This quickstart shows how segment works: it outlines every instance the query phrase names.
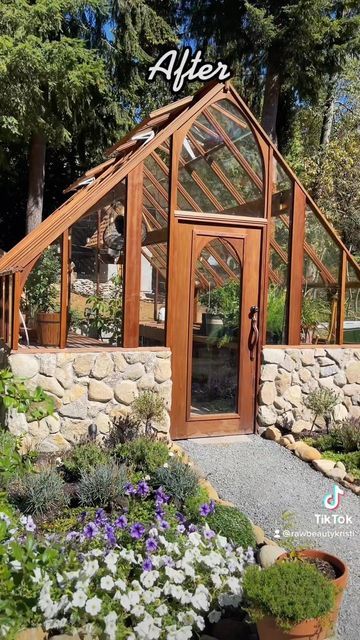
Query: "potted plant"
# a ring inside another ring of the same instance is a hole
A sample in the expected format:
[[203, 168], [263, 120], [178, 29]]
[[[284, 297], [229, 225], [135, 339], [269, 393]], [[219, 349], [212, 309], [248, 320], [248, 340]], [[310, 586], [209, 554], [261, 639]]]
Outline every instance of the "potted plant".
[[338, 611], [339, 604], [336, 585], [329, 579], [315, 566], [298, 558], [294, 561], [286, 557], [266, 569], [261, 569], [256, 566], [249, 567], [245, 573], [243, 586], [244, 590], [245, 605], [251, 619], [256, 622], [259, 640], [324, 640], [331, 635]]
[[239, 329], [240, 316], [240, 283], [235, 280], [231, 280], [223, 285], [215, 288], [208, 293], [204, 293], [200, 298], [200, 302], [207, 305], [207, 312], [203, 316], [203, 326], [205, 334], [210, 336], [216, 333], [219, 338], [221, 334], [226, 335], [230, 340]]
[[28, 315], [35, 321], [36, 325], [37, 337], [38, 343], [44, 346], [58, 346], [60, 341], [60, 322], [59, 297], [60, 263], [60, 256], [57, 251], [57, 247], [53, 245], [45, 250], [42, 256], [28, 277], [25, 288], [25, 296]]

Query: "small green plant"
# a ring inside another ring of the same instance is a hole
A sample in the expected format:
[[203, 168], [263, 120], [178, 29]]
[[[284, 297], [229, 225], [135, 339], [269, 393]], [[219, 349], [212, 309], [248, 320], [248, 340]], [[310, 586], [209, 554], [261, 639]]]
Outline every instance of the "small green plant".
[[335, 595], [335, 586], [313, 566], [305, 562], [291, 561], [284, 561], [275, 564], [263, 570], [256, 566], [249, 567], [245, 572], [243, 585], [246, 607], [251, 619], [256, 622], [267, 616], [275, 618], [277, 625], [285, 631], [306, 620], [316, 618], [325, 618], [334, 607]]
[[58, 305], [58, 291], [56, 287], [60, 280], [60, 255], [55, 244], [45, 250], [40, 259], [28, 277], [24, 291], [25, 293], [26, 304], [29, 310], [31, 317], [34, 317], [38, 311], [45, 312], [55, 311]]
[[89, 326], [89, 330], [94, 329], [100, 339], [108, 333], [110, 343], [121, 347], [122, 331], [122, 280], [120, 276], [114, 276], [111, 280], [114, 286], [113, 290], [109, 298], [105, 298], [99, 295], [90, 296], [87, 300], [85, 311], [85, 315]]
[[286, 289], [272, 284], [269, 288], [267, 306], [267, 332], [272, 343], [281, 344], [283, 335], [284, 327], [286, 319], [285, 309], [286, 301]]
[[305, 398], [305, 406], [313, 412], [314, 417], [310, 431], [312, 432], [318, 417], [324, 417], [327, 425], [327, 429], [329, 429], [329, 423], [335, 406], [339, 404], [339, 398], [334, 391], [326, 388], [321, 388], [313, 391]]
[[115, 505], [124, 494], [124, 489], [127, 479], [127, 474], [124, 466], [119, 466], [113, 462], [102, 464], [90, 470], [82, 472], [78, 490], [78, 494], [81, 505], [85, 506], [109, 508], [114, 503]]
[[28, 473], [14, 481], [9, 485], [9, 496], [11, 501], [24, 513], [36, 516], [42, 516], [56, 514], [69, 504], [69, 497], [65, 490], [65, 484], [63, 480], [56, 470], [49, 468], [37, 473]]
[[323, 301], [312, 297], [309, 292], [305, 292], [303, 296], [301, 320], [301, 327], [304, 337], [306, 343], [312, 343], [317, 332], [318, 326], [321, 322], [326, 320], [328, 315], [328, 309]]
[[184, 502], [191, 496], [195, 495], [198, 485], [198, 477], [194, 470], [186, 464], [176, 458], [172, 458], [170, 462], [156, 471], [154, 477], [154, 482], [155, 486], [162, 486], [167, 493], [180, 503]]
[[139, 422], [144, 424], [145, 428], [145, 435], [150, 436], [155, 432], [153, 423], [163, 423], [166, 415], [166, 411], [163, 398], [155, 392], [147, 390], [140, 393], [138, 397], [133, 400], [131, 407], [131, 413], [134, 419]]
[[24, 380], [14, 375], [10, 369], [4, 369], [0, 371], [0, 405], [1, 409], [6, 411], [10, 409], [14, 409], [19, 413], [24, 413], [33, 420], [40, 420], [45, 417], [52, 414], [55, 410], [55, 403], [53, 398], [44, 392], [43, 388], [37, 387], [33, 392], [28, 389]]
[[106, 463], [109, 459], [109, 454], [96, 443], [94, 442], [81, 442], [62, 457], [62, 466], [65, 472], [66, 478], [71, 481], [75, 481], [79, 480], [83, 471], [90, 471], [95, 467]]
[[202, 517], [200, 513], [200, 509], [203, 504], [209, 503], [209, 496], [205, 488], [200, 485], [198, 485], [197, 489], [195, 494], [188, 497], [185, 502], [184, 507], [184, 511], [189, 521], [195, 524], [202, 521]]
[[18, 450], [18, 439], [11, 433], [1, 429], [0, 432], [0, 489], [5, 488], [10, 480], [17, 476], [22, 474], [26, 467]]
[[[55, 516], [45, 519], [41, 523], [41, 531], [48, 533], [56, 533], [63, 534], [72, 531], [81, 530], [83, 529], [84, 513], [84, 507], [67, 507], [59, 514], [55, 518]], [[86, 508], [86, 517], [93, 519], [96, 515], [97, 508]]]
[[153, 474], [158, 468], [163, 466], [169, 460], [169, 450], [166, 444], [163, 442], [144, 437], [143, 437], [118, 445], [115, 450], [115, 454], [118, 459], [129, 466], [133, 466], [135, 471], [140, 471], [146, 474]]
[[360, 419], [358, 418], [351, 417], [343, 421], [336, 423], [331, 433], [333, 444], [331, 448], [336, 451], [348, 453], [353, 452], [360, 451]]
[[214, 513], [209, 516], [207, 520], [209, 527], [221, 535], [225, 536], [235, 544], [244, 548], [250, 547], [255, 547], [256, 543], [253, 531], [249, 519], [240, 511], [235, 507], [220, 504], [216, 504]]

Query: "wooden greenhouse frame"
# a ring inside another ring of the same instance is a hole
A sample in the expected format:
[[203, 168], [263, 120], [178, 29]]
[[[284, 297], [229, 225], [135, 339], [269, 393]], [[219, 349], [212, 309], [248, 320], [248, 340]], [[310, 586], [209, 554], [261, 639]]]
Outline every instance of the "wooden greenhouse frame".
[[[71, 229], [76, 222], [99, 210], [104, 202], [105, 216], [111, 216], [107, 200], [120, 184], [124, 186], [125, 226], [124, 230], [122, 348], [135, 349], [141, 346], [140, 298], [141, 256], [148, 255], [147, 247], [152, 247], [150, 261], [154, 269], [167, 283], [166, 315], [161, 345], [172, 350], [172, 375], [176, 393], [173, 398], [173, 415], [186, 415], [185, 422], [199, 422], [192, 434], [203, 433], [204, 418], [189, 415], [189, 396], [191, 392], [188, 371], [192, 355], [192, 326], [197, 307], [192, 306], [197, 287], [205, 289], [210, 281], [221, 287], [225, 278], [235, 281], [238, 277], [233, 265], [240, 261], [243, 270], [239, 356], [244, 390], [241, 430], [254, 421], [254, 408], [261, 349], [267, 342], [266, 317], [269, 285], [287, 291], [284, 311], [284, 331], [277, 344], [297, 346], [301, 345], [303, 292], [307, 285], [304, 269], [305, 261], [316, 276], [310, 287], [333, 292], [336, 300], [326, 327], [330, 344], [335, 347], [344, 345], [344, 326], [347, 291], [360, 289], [360, 268], [332, 226], [314, 202], [230, 83], [211, 83], [195, 94], [154, 111], [119, 142], [108, 150], [105, 162], [87, 172], [65, 191], [73, 193], [68, 200], [0, 260], [0, 340], [9, 351], [40, 349], [19, 344], [22, 296], [29, 275], [46, 248], [57, 240], [61, 247], [60, 314], [60, 336], [57, 348], [93, 349], [102, 347], [94, 342], [67, 339], [71, 277]], [[221, 434], [235, 430], [229, 426], [229, 415], [220, 414], [207, 418], [205, 432]], [[314, 228], [327, 237], [326, 252], [317, 251], [310, 238]], [[104, 218], [99, 219], [97, 231], [90, 234], [89, 245], [101, 250]], [[278, 190], [275, 164], [290, 188]], [[248, 185], [247, 190], [255, 195], [250, 202], [239, 187], [242, 179]], [[196, 263], [199, 252], [205, 250], [209, 259]], [[224, 156], [233, 158], [232, 172], [228, 170]], [[307, 229], [307, 216], [313, 220], [315, 227]], [[177, 436], [186, 435], [186, 428], [178, 427]], [[233, 410], [230, 417], [239, 421], [238, 410]], [[223, 258], [225, 244], [229, 255], [229, 260]], [[304, 347], [313, 349], [318, 343], [312, 342]], [[258, 153], [257, 165], [253, 160]]]

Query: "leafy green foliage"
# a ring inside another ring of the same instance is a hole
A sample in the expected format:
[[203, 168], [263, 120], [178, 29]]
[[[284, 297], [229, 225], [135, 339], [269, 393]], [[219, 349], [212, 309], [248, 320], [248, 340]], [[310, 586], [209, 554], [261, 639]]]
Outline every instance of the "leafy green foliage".
[[282, 629], [287, 630], [299, 623], [309, 619], [326, 617], [334, 606], [335, 594], [335, 588], [330, 581], [323, 576], [315, 567], [303, 562], [296, 561], [292, 562], [285, 561], [277, 563], [266, 569], [262, 570], [255, 566], [249, 567], [245, 573], [243, 585], [245, 598], [251, 618], [256, 621], [265, 616], [275, 617], [277, 623]]
[[306, 407], [310, 409], [314, 413], [314, 418], [311, 430], [312, 430], [315, 424], [316, 420], [319, 416], [326, 418], [331, 416], [335, 406], [339, 404], [339, 398], [335, 391], [325, 388], [320, 388], [309, 393], [304, 402]]
[[197, 489], [195, 494], [190, 496], [185, 500], [184, 507], [184, 511], [189, 521], [196, 523], [202, 521], [202, 517], [199, 510], [202, 505], [209, 502], [209, 497], [207, 492], [205, 488], [200, 485], [198, 485]]
[[234, 280], [231, 280], [224, 285], [214, 288], [210, 293], [205, 292], [201, 295], [199, 300], [202, 305], [206, 305], [208, 313], [222, 317], [224, 321], [224, 325], [233, 328], [238, 327], [239, 321], [239, 306], [240, 286], [238, 281]]
[[235, 507], [220, 504], [216, 504], [214, 513], [209, 516], [207, 521], [211, 529], [215, 530], [218, 533], [227, 537], [235, 544], [244, 548], [251, 546], [255, 548], [256, 542], [249, 519], [240, 511]]
[[143, 437], [118, 445], [114, 452], [117, 458], [128, 466], [133, 466], [136, 471], [140, 471], [145, 474], [153, 474], [158, 468], [163, 466], [169, 460], [169, 449], [165, 443], [157, 440]]
[[32, 270], [27, 280], [25, 288], [26, 304], [29, 309], [31, 317], [34, 317], [38, 311], [43, 312], [49, 312], [58, 310], [59, 304], [59, 290], [55, 287], [60, 281], [60, 255], [57, 251], [57, 246], [53, 245], [45, 250], [40, 259]]
[[18, 439], [10, 433], [1, 429], [0, 432], [0, 489], [6, 487], [7, 483], [16, 476], [21, 474], [25, 466], [23, 463], [22, 457], [18, 451]]
[[5, 410], [14, 409], [19, 413], [24, 413], [33, 420], [40, 420], [48, 415], [52, 415], [55, 409], [55, 403], [53, 398], [45, 393], [41, 387], [36, 387], [35, 391], [28, 391], [24, 380], [16, 376], [8, 369], [2, 369], [0, 372], [0, 405], [2, 404]]
[[336, 451], [342, 451], [346, 453], [360, 451], [360, 419], [351, 417], [335, 425], [331, 433], [333, 444], [332, 448]]
[[267, 330], [271, 343], [277, 343], [281, 344], [283, 338], [284, 326], [286, 318], [285, 316], [286, 290], [274, 285], [270, 285], [268, 293], [267, 316]]
[[327, 318], [327, 311], [326, 306], [323, 301], [312, 297], [311, 295], [306, 295], [306, 293], [303, 297], [302, 305], [301, 326], [306, 336], [310, 331], [315, 331], [319, 323], [323, 320]]
[[65, 490], [65, 483], [55, 469], [48, 468], [36, 473], [26, 473], [24, 476], [13, 481], [9, 487], [9, 492], [10, 500], [24, 513], [36, 516], [55, 515], [65, 507], [69, 502], [69, 496]]
[[[81, 530], [83, 526], [84, 507], [68, 508], [63, 509], [61, 513], [48, 519], [44, 519], [41, 523], [41, 530], [47, 533], [57, 533], [61, 534], [76, 530]], [[97, 508], [86, 508], [86, 514], [88, 518], [94, 518]]]
[[103, 338], [105, 334], [109, 336], [110, 343], [120, 346], [122, 334], [122, 280], [120, 276], [115, 276], [110, 280], [114, 285], [110, 298], [104, 298], [99, 295], [90, 296], [87, 300], [87, 306], [85, 309], [85, 314], [90, 330], [95, 329], [99, 338]]
[[131, 405], [131, 416], [137, 421], [144, 423], [146, 435], [152, 435], [152, 423], [154, 422], [163, 423], [166, 415], [165, 404], [163, 398], [157, 393], [149, 390], [145, 390], [140, 393], [138, 397], [135, 398]]
[[166, 467], [164, 466], [160, 468], [155, 472], [153, 481], [156, 486], [162, 486], [166, 492], [178, 501], [183, 502], [196, 493], [198, 484], [198, 477], [194, 470], [186, 464], [176, 458], [172, 458]]
[[127, 479], [127, 475], [125, 467], [110, 462], [105, 464], [101, 464], [90, 470], [82, 472], [79, 485], [78, 492], [80, 503], [84, 506], [96, 507], [95, 506], [106, 508], [115, 502], [115, 505], [124, 494], [124, 489]]
[[64, 454], [62, 458], [62, 466], [65, 472], [65, 476], [72, 481], [76, 481], [80, 479], [82, 472], [89, 472], [95, 467], [105, 463], [109, 461], [109, 454], [96, 443], [94, 442], [84, 442], [76, 445], [67, 453]]

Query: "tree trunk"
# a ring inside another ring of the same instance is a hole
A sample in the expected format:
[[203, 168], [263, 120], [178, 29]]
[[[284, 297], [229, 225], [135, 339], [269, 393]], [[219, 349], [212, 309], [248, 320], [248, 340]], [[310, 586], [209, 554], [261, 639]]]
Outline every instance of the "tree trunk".
[[34, 133], [31, 138], [30, 142], [29, 159], [28, 197], [27, 201], [26, 222], [26, 230], [28, 234], [39, 225], [42, 220], [45, 172], [46, 139], [41, 133]]
[[321, 195], [321, 190], [324, 171], [324, 165], [330, 141], [334, 118], [337, 83], [338, 74], [332, 74], [329, 79], [326, 98], [324, 108], [322, 125], [319, 146], [319, 164], [312, 192], [314, 199], [318, 199]]
[[276, 125], [280, 92], [281, 84], [279, 70], [278, 66], [273, 55], [269, 52], [267, 71], [265, 85], [261, 124], [266, 132], [275, 144], [277, 143], [277, 138]]

